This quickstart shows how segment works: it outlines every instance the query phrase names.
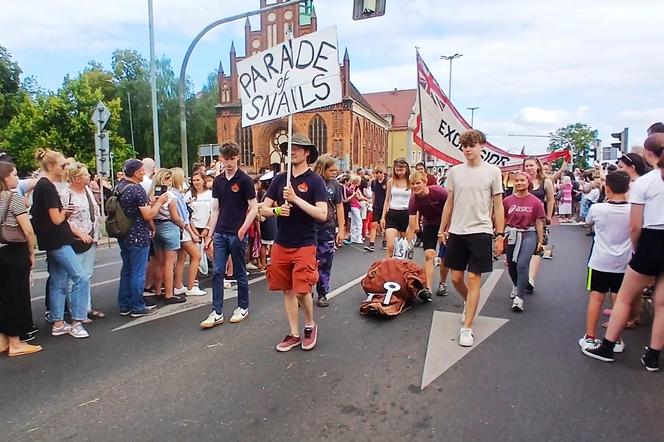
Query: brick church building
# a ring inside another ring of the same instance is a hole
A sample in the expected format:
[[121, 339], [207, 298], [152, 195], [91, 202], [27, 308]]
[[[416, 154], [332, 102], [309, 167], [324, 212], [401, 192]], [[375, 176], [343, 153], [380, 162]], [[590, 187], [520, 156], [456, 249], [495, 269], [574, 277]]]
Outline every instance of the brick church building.
[[[290, 27], [294, 38], [317, 31], [317, 19], [314, 8], [303, 5], [293, 4], [270, 12], [260, 14], [260, 29], [253, 30], [248, 19], [245, 24], [244, 35], [244, 56], [238, 55], [233, 42], [230, 51], [230, 73], [225, 73], [221, 63], [218, 71], [219, 103], [216, 107], [218, 143], [233, 139], [241, 147], [241, 162], [250, 173], [272, 164], [284, 162], [277, 146], [287, 139], [287, 117], [243, 128], [241, 124], [241, 107], [237, 75], [236, 62], [283, 42]], [[351, 82], [350, 59], [346, 49], [341, 66], [343, 101], [336, 105], [299, 113], [293, 116], [293, 131], [305, 134], [316, 144], [321, 153], [328, 153], [340, 159], [342, 170], [363, 166], [369, 167], [386, 163], [387, 153], [389, 122], [374, 109]], [[288, 0], [260, 0], [261, 9], [277, 3], [289, 4]]]

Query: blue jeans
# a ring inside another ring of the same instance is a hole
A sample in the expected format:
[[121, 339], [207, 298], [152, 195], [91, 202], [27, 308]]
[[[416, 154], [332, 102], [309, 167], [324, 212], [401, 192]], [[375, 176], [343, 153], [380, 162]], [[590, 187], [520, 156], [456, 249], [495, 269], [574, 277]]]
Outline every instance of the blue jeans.
[[118, 300], [120, 312], [141, 312], [145, 310], [145, 304], [143, 298], [143, 293], [150, 246], [132, 246], [124, 245], [120, 241], [120, 251], [123, 264], [122, 265], [118, 296]]
[[[78, 260], [86, 274], [91, 286], [91, 282], [93, 275], [95, 266], [97, 245], [95, 242], [88, 251], [76, 255]], [[71, 280], [70, 280], [68, 285], [67, 302], [71, 310], [71, 291], [73, 284]], [[89, 288], [87, 294], [87, 307], [88, 311], [92, 311], [91, 296], [91, 288]]]
[[234, 277], [236, 279], [238, 287], [238, 306], [244, 309], [248, 309], [249, 305], [249, 300], [248, 281], [245, 262], [247, 246], [247, 239], [240, 240], [237, 235], [231, 235], [223, 233], [215, 232], [213, 237], [214, 247], [213, 288], [213, 309], [219, 315], [223, 313], [224, 286], [224, 280], [226, 265], [229, 256], [231, 257], [233, 265]]
[[47, 251], [47, 263], [49, 275], [49, 302], [50, 320], [55, 321], [62, 321], [64, 316], [65, 302], [67, 295], [68, 281], [72, 280], [71, 299], [71, 307], [72, 320], [79, 321], [87, 319], [88, 307], [87, 303], [90, 287], [90, 281], [77, 256], [70, 245], [66, 245], [59, 248]]

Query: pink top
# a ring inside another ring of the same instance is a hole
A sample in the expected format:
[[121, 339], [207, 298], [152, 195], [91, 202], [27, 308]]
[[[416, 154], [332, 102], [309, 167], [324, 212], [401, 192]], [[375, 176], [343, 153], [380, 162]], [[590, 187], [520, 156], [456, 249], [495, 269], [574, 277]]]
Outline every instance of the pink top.
[[562, 203], [571, 203], [573, 199], [572, 196], [573, 185], [570, 183], [567, 184], [563, 183], [559, 185], [562, 192]]

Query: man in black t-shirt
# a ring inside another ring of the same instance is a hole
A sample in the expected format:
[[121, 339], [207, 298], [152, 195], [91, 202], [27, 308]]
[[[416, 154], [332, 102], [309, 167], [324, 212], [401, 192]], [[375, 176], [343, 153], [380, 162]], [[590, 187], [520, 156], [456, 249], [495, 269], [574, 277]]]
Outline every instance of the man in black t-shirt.
[[[313, 302], [310, 291], [318, 279], [316, 256], [316, 222], [324, 222], [327, 218], [327, 192], [323, 179], [308, 168], [308, 163], [314, 163], [318, 156], [318, 150], [305, 135], [294, 134], [292, 138], [292, 180], [288, 187], [286, 172], [275, 177], [267, 192], [260, 212], [266, 217], [277, 216], [278, 230], [272, 252], [272, 260], [267, 271], [267, 278], [270, 291], [284, 291], [286, 313], [289, 321], [290, 333], [275, 347], [279, 351], [288, 351], [301, 344], [303, 350], [311, 350], [317, 343], [317, 328], [313, 316]], [[305, 317], [304, 339], [299, 337], [298, 305], [302, 306]], [[282, 152], [287, 153], [287, 143], [280, 145]]]
[[210, 328], [223, 322], [224, 277], [228, 257], [232, 259], [234, 276], [238, 285], [238, 304], [230, 320], [231, 324], [240, 322], [248, 317], [249, 298], [248, 281], [246, 269], [247, 232], [256, 217], [258, 210], [255, 188], [252, 179], [239, 168], [239, 146], [231, 141], [221, 145], [220, 152], [224, 170], [213, 182], [212, 193], [212, 211], [208, 226], [208, 232], [214, 232], [206, 237], [206, 249], [214, 244], [213, 291], [213, 310], [205, 320], [200, 323], [202, 328]]

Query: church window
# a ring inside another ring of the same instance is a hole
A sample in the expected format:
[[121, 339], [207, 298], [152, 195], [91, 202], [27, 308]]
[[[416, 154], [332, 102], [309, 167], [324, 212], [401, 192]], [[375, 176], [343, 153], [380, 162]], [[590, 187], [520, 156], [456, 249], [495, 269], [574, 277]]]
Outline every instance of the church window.
[[321, 154], [327, 153], [327, 127], [325, 122], [323, 118], [317, 113], [311, 120], [309, 124], [309, 137], [312, 142], [316, 145], [318, 149]]
[[248, 166], [252, 164], [253, 152], [253, 143], [252, 132], [251, 127], [242, 127], [241, 123], [238, 123], [236, 130], [236, 138], [238, 145], [240, 148], [240, 163], [244, 165]]

